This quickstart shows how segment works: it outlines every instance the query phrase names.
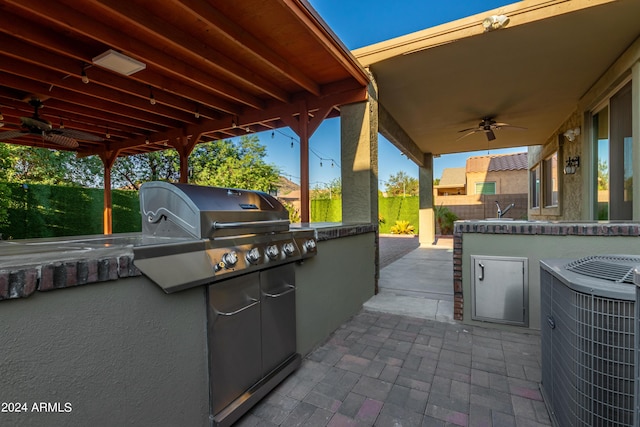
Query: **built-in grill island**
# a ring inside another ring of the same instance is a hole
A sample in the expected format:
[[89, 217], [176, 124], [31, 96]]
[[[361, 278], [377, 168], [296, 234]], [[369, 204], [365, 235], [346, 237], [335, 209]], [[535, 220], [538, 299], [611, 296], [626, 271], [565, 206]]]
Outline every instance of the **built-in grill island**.
[[151, 244], [134, 246], [134, 262], [137, 268], [168, 294], [197, 286], [206, 286], [211, 415], [214, 426], [229, 426], [300, 365], [301, 356], [296, 351], [295, 271], [294, 263], [316, 254], [316, 233], [310, 229], [291, 229], [287, 211], [277, 199], [263, 192], [160, 182], [142, 184], [139, 192], [142, 220], [142, 234]]

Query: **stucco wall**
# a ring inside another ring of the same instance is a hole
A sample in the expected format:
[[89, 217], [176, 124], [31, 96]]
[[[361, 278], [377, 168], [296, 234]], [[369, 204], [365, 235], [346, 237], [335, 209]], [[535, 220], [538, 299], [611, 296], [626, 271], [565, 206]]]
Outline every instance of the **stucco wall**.
[[[591, 255], [604, 254], [627, 254], [640, 255], [640, 239], [636, 236], [605, 236], [532, 235], [494, 234], [464, 233], [462, 240], [462, 274], [464, 301], [464, 322], [487, 326], [486, 322], [471, 321], [472, 306], [471, 293], [471, 255], [481, 255], [519, 257], [528, 258], [529, 319], [529, 328], [540, 330], [540, 291], [539, 260], [544, 259], [562, 258], [576, 259]], [[509, 328], [496, 323], [491, 323], [492, 327]]]
[[[167, 296], [144, 276], [124, 279], [46, 292], [37, 292], [30, 297], [0, 302], [1, 346], [0, 355], [0, 401], [27, 403], [29, 413], [0, 413], [0, 426], [100, 426], [104, 425], [207, 426], [209, 413], [204, 286]], [[43, 413], [31, 412], [34, 403], [59, 403], [64, 413]]]
[[305, 355], [322, 342], [346, 320], [361, 310], [362, 304], [374, 295], [376, 250], [375, 243], [375, 232], [318, 242], [318, 256], [309, 259], [296, 268], [297, 340], [298, 352]]
[[[529, 147], [528, 155], [529, 169], [533, 168], [558, 150], [559, 207], [545, 208], [542, 202], [540, 207], [535, 209], [529, 208], [529, 218], [537, 220], [566, 220], [571, 221], [583, 219], [582, 205], [583, 191], [583, 173], [587, 173], [589, 165], [585, 162], [582, 153], [582, 140], [584, 131], [571, 142], [561, 135], [568, 129], [583, 128], [582, 115], [575, 111], [572, 116], [562, 124], [559, 128], [543, 145]], [[582, 161], [575, 174], [567, 175], [563, 173], [567, 158], [580, 156]]]

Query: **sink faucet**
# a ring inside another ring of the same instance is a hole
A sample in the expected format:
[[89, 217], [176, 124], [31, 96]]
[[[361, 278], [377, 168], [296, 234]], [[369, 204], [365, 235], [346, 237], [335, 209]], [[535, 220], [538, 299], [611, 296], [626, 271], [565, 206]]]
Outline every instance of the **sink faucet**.
[[497, 207], [497, 212], [498, 218], [502, 218], [504, 214], [506, 214], [509, 210], [515, 206], [515, 203], [512, 203], [509, 205], [503, 210], [502, 210], [498, 201], [495, 201], [495, 203]]

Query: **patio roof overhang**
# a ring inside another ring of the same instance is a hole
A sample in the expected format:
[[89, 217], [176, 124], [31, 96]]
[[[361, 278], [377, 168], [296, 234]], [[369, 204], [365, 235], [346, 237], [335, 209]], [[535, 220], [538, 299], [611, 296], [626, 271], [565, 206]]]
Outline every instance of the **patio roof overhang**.
[[[100, 141], [79, 140], [78, 155], [105, 154], [130, 155], [216, 139], [221, 139], [295, 124], [301, 114], [308, 114], [310, 125], [338, 114], [337, 106], [366, 99], [367, 74], [305, 0], [255, 0], [211, 2], [188, 0], [148, 1], [86, 0], [81, 5], [71, 0], [2, 0], [0, 4], [0, 111], [4, 117], [4, 131], [20, 129], [20, 117], [31, 117], [34, 111], [27, 101], [33, 97], [39, 98], [44, 106], [40, 114], [52, 122], [54, 129], [59, 124], [104, 138]], [[94, 64], [92, 59], [111, 49], [144, 63], [146, 68], [130, 75], [123, 75]], [[5, 142], [57, 149], [68, 149], [29, 134]], [[82, 81], [83, 71], [89, 79], [88, 84]]]
[[[636, 0], [527, 0], [353, 51], [357, 59], [371, 71], [377, 83], [381, 107], [380, 132], [416, 163], [422, 167], [425, 153], [436, 155], [481, 150], [544, 144], [575, 110], [580, 100], [617, 59], [640, 37], [640, 3]], [[497, 121], [527, 128], [527, 130], [500, 129], [495, 132], [496, 139], [489, 142], [482, 131], [459, 140], [460, 130], [477, 126], [483, 117], [493, 117]], [[506, 15], [510, 20], [505, 28], [485, 32], [482, 21], [493, 15]]]

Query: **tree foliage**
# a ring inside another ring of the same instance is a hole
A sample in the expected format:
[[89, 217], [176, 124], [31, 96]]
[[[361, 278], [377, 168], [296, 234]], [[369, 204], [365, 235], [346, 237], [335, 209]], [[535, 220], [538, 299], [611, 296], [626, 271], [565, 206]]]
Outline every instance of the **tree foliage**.
[[[266, 147], [260, 144], [257, 135], [242, 136], [238, 141], [222, 140], [199, 144], [189, 158], [190, 182], [197, 184], [251, 189], [267, 191], [274, 187], [279, 175], [278, 167], [265, 163]], [[104, 181], [102, 160], [97, 156], [78, 158], [75, 153], [61, 150], [53, 150], [0, 143], [0, 181], [88, 187], [99, 188], [103, 186]], [[111, 170], [112, 187], [138, 189], [142, 182], [157, 180], [175, 182], [179, 180], [179, 154], [173, 149], [117, 158]]]
[[389, 196], [416, 196], [419, 192], [419, 180], [404, 173], [406, 172], [401, 171], [396, 174], [390, 176], [386, 184], [386, 191]]
[[310, 199], [314, 200], [329, 199], [341, 198], [342, 194], [342, 184], [340, 178], [336, 178], [327, 184], [317, 184], [311, 189], [310, 194]]
[[243, 188], [264, 191], [268, 191], [274, 188], [279, 176], [279, 171], [277, 167], [264, 161], [266, 154], [266, 147], [260, 144], [257, 136], [242, 136], [238, 141], [220, 140], [198, 145], [190, 157], [191, 173], [190, 181], [196, 184], [227, 187]]

